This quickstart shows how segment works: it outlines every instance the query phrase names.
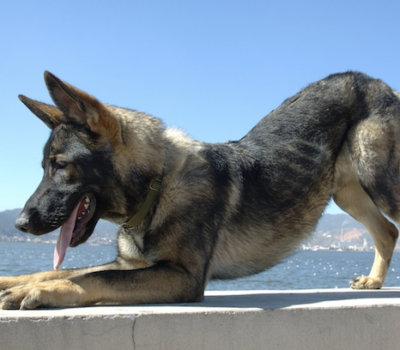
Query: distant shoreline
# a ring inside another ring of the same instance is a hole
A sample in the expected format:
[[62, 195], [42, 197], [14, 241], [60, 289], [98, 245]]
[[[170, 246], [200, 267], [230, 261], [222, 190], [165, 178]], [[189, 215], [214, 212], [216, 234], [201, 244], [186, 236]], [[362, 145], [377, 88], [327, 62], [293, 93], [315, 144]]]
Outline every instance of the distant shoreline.
[[[301, 247], [295, 250], [298, 251], [321, 252], [360, 252], [373, 253], [375, 249], [345, 249], [347, 248], [341, 249], [333, 249], [326, 247], [318, 247], [305, 248]], [[31, 240], [28, 239], [24, 240], [17, 239], [13, 240], [12, 239], [2, 240], [0, 236], [0, 243], [21, 243], [44, 244], [51, 244], [55, 245], [57, 241], [55, 240], [41, 240], [37, 239]], [[116, 242], [87, 242], [83, 244], [93, 246], [115, 246]], [[400, 249], [395, 249], [395, 253], [400, 252]]]

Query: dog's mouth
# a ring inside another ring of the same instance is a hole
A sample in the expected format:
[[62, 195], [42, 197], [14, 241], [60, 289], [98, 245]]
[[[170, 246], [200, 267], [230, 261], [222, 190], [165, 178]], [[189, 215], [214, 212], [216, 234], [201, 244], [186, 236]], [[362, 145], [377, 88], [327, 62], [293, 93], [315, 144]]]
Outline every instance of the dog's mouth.
[[66, 251], [69, 246], [73, 247], [78, 245], [87, 239], [93, 231], [95, 225], [98, 220], [94, 220], [94, 224], [90, 222], [94, 215], [96, 207], [96, 198], [91, 194], [85, 194], [74, 209], [67, 221], [62, 225], [54, 253], [54, 258], [53, 263], [55, 271], [60, 267], [64, 259]]

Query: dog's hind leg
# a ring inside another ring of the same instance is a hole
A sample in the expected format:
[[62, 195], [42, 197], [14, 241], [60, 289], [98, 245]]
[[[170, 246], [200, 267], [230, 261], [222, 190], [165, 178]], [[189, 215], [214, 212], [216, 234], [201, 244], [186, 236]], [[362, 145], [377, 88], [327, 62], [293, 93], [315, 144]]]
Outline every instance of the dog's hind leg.
[[372, 268], [368, 276], [360, 276], [349, 283], [353, 289], [377, 289], [381, 288], [385, 280], [392, 256], [398, 235], [398, 229], [383, 216], [378, 208], [356, 179], [353, 179], [344, 186], [334, 195], [334, 199], [338, 206], [348, 213], [354, 218], [365, 226], [369, 231], [375, 243], [375, 256]]

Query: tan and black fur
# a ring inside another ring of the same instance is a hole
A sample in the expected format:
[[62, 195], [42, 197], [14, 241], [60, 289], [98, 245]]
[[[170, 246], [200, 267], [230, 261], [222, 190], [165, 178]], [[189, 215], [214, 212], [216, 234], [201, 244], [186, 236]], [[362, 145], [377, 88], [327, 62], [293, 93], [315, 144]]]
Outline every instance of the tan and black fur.
[[[163, 303], [201, 301], [207, 283], [211, 278], [227, 279], [257, 273], [274, 265], [293, 251], [313, 230], [329, 200], [333, 197], [338, 205], [368, 228], [376, 244], [376, 256], [369, 276], [362, 276], [351, 282], [352, 288], [380, 288], [384, 282], [398, 235], [397, 229], [382, 214], [400, 223], [399, 167], [400, 163], [400, 102], [398, 93], [379, 80], [354, 72], [332, 75], [303, 89], [265, 117], [242, 140], [220, 144], [208, 144], [194, 140], [177, 130], [164, 127], [159, 119], [131, 110], [106, 105], [46, 72], [45, 81], [56, 107], [19, 96], [22, 101], [53, 131], [44, 149], [42, 182], [27, 203], [16, 222], [17, 229], [38, 235], [47, 233], [63, 225], [77, 204], [86, 196], [91, 199], [90, 206], [83, 219], [76, 224], [71, 246], [83, 243], [92, 233], [99, 217], [121, 224], [118, 235], [118, 255], [115, 261], [105, 265], [81, 269], [52, 271], [25, 276], [0, 278], [0, 302], [3, 309], [90, 305], [98, 303], [114, 304]], [[139, 211], [155, 178], [162, 178], [162, 192], [139, 227], [131, 227], [125, 223]]]

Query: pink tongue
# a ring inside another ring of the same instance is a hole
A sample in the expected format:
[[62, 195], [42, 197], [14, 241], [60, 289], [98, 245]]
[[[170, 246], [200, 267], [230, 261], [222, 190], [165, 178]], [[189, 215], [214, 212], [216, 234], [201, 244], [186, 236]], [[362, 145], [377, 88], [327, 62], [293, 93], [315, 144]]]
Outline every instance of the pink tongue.
[[54, 270], [58, 270], [61, 265], [63, 261], [68, 247], [71, 241], [74, 227], [78, 210], [80, 202], [76, 207], [67, 221], [62, 225], [54, 253], [54, 257], [53, 262]]

